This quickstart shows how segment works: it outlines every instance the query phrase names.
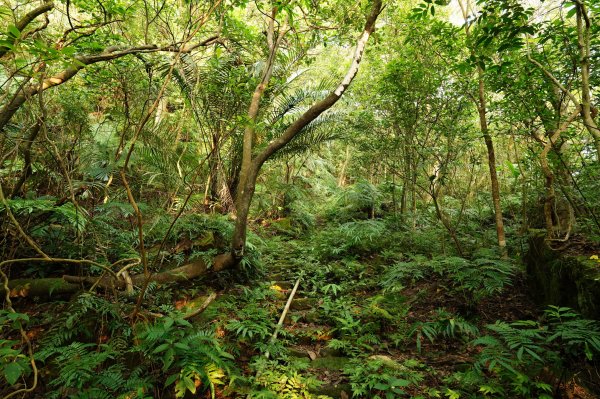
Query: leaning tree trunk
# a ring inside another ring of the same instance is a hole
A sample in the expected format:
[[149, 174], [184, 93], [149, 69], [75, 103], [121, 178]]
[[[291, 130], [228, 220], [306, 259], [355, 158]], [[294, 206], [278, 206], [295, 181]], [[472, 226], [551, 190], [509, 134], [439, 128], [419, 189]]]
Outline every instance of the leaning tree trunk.
[[[314, 104], [286, 129], [281, 136], [271, 141], [262, 152], [253, 157], [254, 124], [245, 131], [242, 167], [237, 193], [236, 204], [236, 222], [231, 244], [231, 253], [219, 255], [215, 260], [215, 267], [220, 268], [231, 267], [238, 264], [244, 255], [246, 242], [248, 214], [255, 189], [256, 181], [262, 165], [278, 151], [285, 146], [299, 134], [309, 124], [334, 105], [346, 91], [358, 72], [360, 63], [368, 40], [375, 28], [375, 23], [383, 8], [381, 0], [374, 0], [370, 13], [367, 18], [363, 32], [358, 40], [352, 62], [345, 76], [335, 90], [322, 100]], [[273, 65], [275, 54], [279, 42], [284, 38], [281, 34], [275, 39], [273, 33], [273, 25], [271, 21], [267, 36], [270, 52], [265, 73], [254, 93], [249, 110], [250, 119], [254, 121], [258, 112], [258, 107], [262, 94], [268, 84]], [[274, 14], [270, 20], [274, 21]]]
[[[540, 159], [540, 165], [545, 177], [546, 185], [546, 196], [544, 206], [544, 216], [547, 232], [547, 238], [550, 239], [554, 238], [554, 224], [552, 215], [555, 203], [556, 194], [554, 187], [554, 174], [551, 169], [548, 160], [548, 155], [550, 151], [559, 138], [561, 133], [565, 131], [568, 127], [580, 114], [580, 108], [578, 107], [555, 131], [548, 135], [548, 140], [544, 146], [544, 148], [539, 157]], [[569, 225], [571, 225], [573, 221], [569, 221]]]

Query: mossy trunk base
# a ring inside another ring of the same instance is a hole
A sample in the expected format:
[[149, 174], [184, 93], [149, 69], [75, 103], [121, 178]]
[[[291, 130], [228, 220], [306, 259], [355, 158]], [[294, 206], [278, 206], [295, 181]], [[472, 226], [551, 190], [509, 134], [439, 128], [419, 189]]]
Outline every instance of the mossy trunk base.
[[575, 309], [586, 317], [600, 320], [600, 263], [585, 256], [577, 256], [567, 255], [552, 249], [548, 244], [543, 233], [536, 233], [529, 238], [529, 249], [526, 255], [525, 260], [527, 266], [528, 284], [530, 288], [530, 294], [539, 305], [549, 305], [566, 306]]

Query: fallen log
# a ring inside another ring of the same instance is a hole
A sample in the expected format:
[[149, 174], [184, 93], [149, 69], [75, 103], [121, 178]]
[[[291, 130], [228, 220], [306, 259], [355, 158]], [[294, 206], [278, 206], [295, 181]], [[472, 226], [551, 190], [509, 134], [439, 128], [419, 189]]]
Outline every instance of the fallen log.
[[[82, 286], [94, 286], [106, 289], [114, 289], [125, 290], [129, 286], [142, 286], [146, 280], [146, 276], [142, 274], [128, 276], [129, 278], [120, 278], [116, 279], [114, 276], [88, 277], [65, 275], [60, 278], [22, 279], [14, 279], [9, 281], [9, 286], [12, 297], [30, 297], [35, 296], [43, 298], [49, 298], [53, 296], [57, 296], [74, 293], [82, 289]], [[200, 260], [169, 270], [152, 274], [148, 277], [150, 282], [164, 283], [177, 282], [184, 282], [201, 276], [213, 271], [219, 271], [225, 268], [220, 258], [227, 258], [227, 255], [219, 255], [215, 259], [211, 268], [205, 262]], [[0, 294], [3, 294], [3, 290], [0, 286]]]
[[[206, 273], [210, 270], [204, 261], [197, 261], [177, 268], [158, 273], [151, 274], [148, 278], [150, 282], [164, 283], [173, 282], [184, 282], [198, 277]], [[96, 285], [103, 288], [110, 288], [125, 289], [127, 284], [125, 280], [121, 279], [117, 280], [108, 276], [102, 277], [87, 277], [64, 275], [63, 278], [64, 281], [73, 284]], [[145, 282], [146, 276], [142, 274], [130, 276], [131, 281], [134, 286], [140, 286]]]
[[[11, 297], [38, 297], [47, 298], [60, 296], [74, 293], [81, 289], [81, 285], [69, 283], [61, 278], [43, 278], [41, 279], [17, 279], [9, 280], [8, 285]], [[4, 288], [0, 286], [0, 294], [4, 297], [5, 293]]]

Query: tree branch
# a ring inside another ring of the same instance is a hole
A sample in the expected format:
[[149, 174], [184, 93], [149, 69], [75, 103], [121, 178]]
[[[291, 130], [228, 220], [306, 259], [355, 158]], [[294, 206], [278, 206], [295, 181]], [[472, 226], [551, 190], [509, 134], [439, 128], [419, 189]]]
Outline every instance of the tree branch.
[[40, 84], [32, 84], [25, 87], [13, 97], [14, 98], [0, 110], [0, 132], [2, 132], [12, 117], [23, 104], [31, 97], [37, 94], [41, 91], [63, 84], [72, 78], [81, 70], [90, 65], [100, 62], [114, 60], [128, 55], [145, 53], [166, 52], [188, 53], [197, 48], [215, 43], [218, 37], [213, 36], [197, 44], [180, 47], [176, 45], [172, 45], [160, 47], [156, 45], [147, 45], [122, 49], [110, 47], [100, 54], [74, 57], [74, 64], [61, 72], [43, 80]]
[[375, 0], [372, 7], [371, 12], [367, 19], [363, 32], [358, 40], [352, 62], [345, 76], [337, 88], [333, 91], [324, 99], [312, 106], [291, 125], [286, 130], [280, 137], [270, 142], [266, 148], [256, 157], [253, 163], [254, 168], [258, 170], [266, 160], [296, 137], [300, 131], [324, 112], [333, 106], [343, 95], [357, 74], [361, 60], [365, 50], [367, 41], [374, 30], [376, 21], [383, 8], [381, 0]]
[[[49, 11], [54, 7], [54, 3], [51, 1], [46, 1], [44, 4], [38, 7], [24, 15], [20, 20], [16, 22], [15, 27], [21, 32], [36, 18], [41, 15]], [[10, 49], [7, 47], [0, 47], [0, 58], [2, 58]], [[13, 43], [15, 43], [16, 37]]]

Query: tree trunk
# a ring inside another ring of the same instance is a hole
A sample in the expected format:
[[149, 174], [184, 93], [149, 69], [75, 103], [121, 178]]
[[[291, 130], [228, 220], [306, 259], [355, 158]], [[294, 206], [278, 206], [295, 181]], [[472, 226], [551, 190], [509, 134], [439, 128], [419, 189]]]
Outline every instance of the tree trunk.
[[600, 158], [600, 130], [594, 119], [593, 113], [597, 113], [596, 109], [592, 112], [590, 85], [590, 49], [591, 45], [590, 40], [590, 34], [591, 22], [589, 18], [587, 9], [582, 1], [576, 1], [578, 44], [580, 61], [581, 89], [581, 112], [586, 129], [592, 135], [599, 160]]
[[[548, 162], [548, 155], [551, 150], [563, 131], [565, 131], [568, 127], [579, 115], [581, 111], [578, 107], [567, 119], [564, 123], [560, 125], [557, 129], [548, 136], [548, 140], [545, 145], [540, 155], [540, 166], [545, 176], [546, 186], [546, 196], [544, 206], [544, 216], [547, 232], [546, 236], [549, 240], [554, 237], [554, 232], [553, 211], [555, 203], [556, 194], [554, 188], [554, 174], [552, 171]], [[569, 221], [569, 225], [571, 225], [573, 221]]]
[[463, 257], [463, 252], [462, 247], [458, 238], [455, 230], [452, 226], [446, 215], [443, 212], [440, 207], [438, 200], [438, 195], [435, 188], [432, 188], [430, 195], [433, 201], [437, 216], [440, 221], [451, 237], [454, 243], [457, 250], [459, 256]]
[[338, 187], [342, 187], [345, 186], [346, 182], [346, 172], [348, 165], [350, 161], [350, 147], [348, 144], [346, 147], [344, 160], [342, 163], [340, 173], [338, 180]]
[[487, 151], [489, 172], [490, 172], [491, 192], [494, 211], [498, 245], [502, 256], [507, 257], [508, 255], [506, 247], [506, 243], [500, 197], [499, 183], [496, 168], [496, 163], [495, 152], [492, 138], [489, 132], [487, 121], [486, 111], [485, 90], [483, 76], [483, 70], [478, 65], [477, 69], [478, 75], [478, 109], [480, 124], [480, 129], [483, 136]]
[[[17, 279], [9, 280], [8, 285], [11, 297], [27, 297], [32, 298], [36, 297], [43, 298], [54, 298], [74, 293], [81, 289], [81, 285], [70, 283], [61, 278], [44, 278], [42, 279]], [[3, 287], [0, 286], [0, 294], [3, 298], [5, 294]]]
[[20, 194], [22, 188], [28, 177], [32, 174], [32, 170], [31, 151], [33, 144], [39, 133], [41, 129], [43, 121], [38, 121], [32, 128], [25, 144], [23, 151], [23, 156], [24, 164], [22, 173], [19, 179], [11, 191], [10, 198], [14, 198]]
[[[500, 250], [502, 257], [508, 257], [506, 243], [501, 206], [499, 185], [496, 168], [496, 160], [494, 147], [492, 138], [490, 134], [487, 121], [484, 79], [483, 69], [478, 64], [477, 68], [478, 88], [478, 97], [476, 101], [479, 116], [480, 128], [486, 146], [488, 158], [488, 165], [490, 174], [491, 192], [494, 212], [498, 246]], [[468, 9], [470, 7], [459, 0], [459, 5], [461, 9], [465, 23], [465, 35], [470, 38], [470, 26], [468, 22], [469, 14]], [[475, 50], [471, 47], [471, 56], [475, 56]]]

